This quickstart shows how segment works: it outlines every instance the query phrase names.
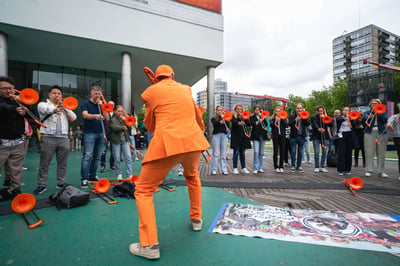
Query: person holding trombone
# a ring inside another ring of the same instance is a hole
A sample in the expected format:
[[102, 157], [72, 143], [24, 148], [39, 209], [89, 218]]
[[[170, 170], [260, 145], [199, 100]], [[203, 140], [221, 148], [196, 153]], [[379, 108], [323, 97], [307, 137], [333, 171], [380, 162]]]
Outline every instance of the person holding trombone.
[[114, 159], [114, 163], [116, 170], [116, 174], [118, 179], [122, 179], [121, 160], [121, 153], [123, 154], [125, 162], [126, 168], [126, 177], [127, 179], [131, 177], [133, 173], [132, 168], [132, 159], [130, 149], [130, 139], [128, 133], [130, 129], [125, 123], [126, 116], [124, 118], [125, 112], [121, 105], [117, 105], [114, 112], [114, 115], [111, 119], [109, 124], [110, 130], [111, 143], [112, 147], [111, 149], [113, 154]]
[[54, 154], [56, 154], [57, 164], [57, 189], [61, 189], [65, 184], [67, 168], [67, 161], [71, 143], [69, 139], [69, 124], [68, 120], [74, 121], [76, 118], [76, 114], [71, 110], [66, 109], [63, 105], [62, 100], [62, 89], [57, 85], [55, 85], [50, 88], [47, 101], [38, 103], [38, 110], [42, 123], [47, 127], [41, 127], [40, 130], [41, 135], [40, 152], [40, 161], [37, 180], [38, 185], [33, 194], [41, 194], [47, 190], [47, 183], [49, 166]]

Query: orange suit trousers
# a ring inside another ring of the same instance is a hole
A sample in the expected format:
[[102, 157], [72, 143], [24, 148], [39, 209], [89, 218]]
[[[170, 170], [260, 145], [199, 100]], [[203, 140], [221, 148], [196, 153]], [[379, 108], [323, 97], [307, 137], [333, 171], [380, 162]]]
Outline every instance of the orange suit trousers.
[[199, 220], [202, 218], [201, 199], [201, 183], [198, 169], [198, 165], [201, 155], [200, 151], [195, 151], [193, 152], [184, 153], [145, 163], [142, 168], [140, 175], [136, 183], [135, 191], [134, 195], [135, 195], [139, 218], [139, 237], [141, 246], [149, 246], [158, 243], [157, 229], [153, 198], [153, 193], [164, 179], [172, 168], [177, 164], [181, 163], [184, 169], [183, 174], [186, 180], [188, 189], [190, 204], [190, 220]]

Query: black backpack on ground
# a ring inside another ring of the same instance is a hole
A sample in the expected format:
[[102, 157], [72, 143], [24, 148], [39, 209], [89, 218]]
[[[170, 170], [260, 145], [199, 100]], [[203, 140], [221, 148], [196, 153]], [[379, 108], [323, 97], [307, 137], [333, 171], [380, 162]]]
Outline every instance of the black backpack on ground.
[[327, 157], [327, 166], [330, 167], [337, 167], [337, 154], [332, 150], [328, 152]]
[[113, 196], [116, 197], [125, 197], [129, 199], [134, 199], [135, 186], [133, 183], [129, 182], [124, 182], [120, 185], [118, 185], [113, 188]]
[[72, 185], [68, 184], [67, 183], [60, 191], [49, 196], [50, 203], [56, 206], [59, 211], [62, 208], [71, 208], [79, 206], [86, 205], [90, 200], [90, 193], [79, 189]]

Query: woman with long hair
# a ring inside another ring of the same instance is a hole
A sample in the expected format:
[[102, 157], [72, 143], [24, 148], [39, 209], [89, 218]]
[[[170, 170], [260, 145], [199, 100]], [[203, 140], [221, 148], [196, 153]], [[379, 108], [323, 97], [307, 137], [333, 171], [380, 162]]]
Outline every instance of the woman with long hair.
[[116, 172], [118, 179], [122, 179], [121, 160], [121, 152], [122, 152], [126, 166], [126, 177], [129, 178], [132, 176], [132, 160], [129, 143], [130, 139], [129, 138], [128, 132], [130, 129], [130, 127], [126, 126], [123, 116], [125, 112], [121, 105], [117, 105], [114, 112], [115, 113], [110, 122], [110, 131], [112, 150], [115, 162]]
[[265, 142], [270, 139], [268, 130], [269, 126], [267, 119], [261, 117], [261, 108], [258, 104], [253, 107], [253, 114], [250, 118], [250, 123], [252, 127], [251, 135], [251, 139], [253, 142], [253, 151], [254, 149], [253, 158], [253, 174], [264, 173], [263, 164]]
[[211, 122], [213, 126], [212, 139], [212, 175], [216, 175], [218, 168], [218, 162], [220, 161], [221, 165], [220, 165], [222, 173], [226, 176], [228, 173], [226, 159], [227, 134], [227, 125], [225, 120], [223, 116], [224, 108], [221, 106], [217, 106], [216, 109], [215, 116], [211, 118]]
[[242, 167], [241, 172], [246, 174], [250, 173], [246, 167], [245, 156], [245, 150], [251, 148], [250, 137], [246, 127], [251, 125], [248, 119], [243, 119], [242, 115], [243, 111], [243, 106], [240, 104], [236, 104], [234, 107], [233, 114], [231, 132], [231, 142], [230, 146], [233, 151], [233, 174], [240, 174], [237, 167], [238, 161], [238, 157], [240, 157], [241, 167]]
[[344, 173], [351, 174], [352, 158], [352, 153], [354, 141], [354, 131], [355, 125], [354, 120], [350, 120], [349, 115], [349, 107], [344, 107], [342, 111], [342, 116], [336, 117], [337, 129], [337, 135], [338, 163], [337, 167], [338, 175], [342, 176]]
[[[273, 160], [274, 168], [275, 172], [280, 173], [284, 173], [284, 163], [286, 151], [286, 140], [285, 131], [288, 126], [287, 118], [285, 119], [281, 119], [278, 114], [281, 112], [281, 107], [275, 107], [274, 111], [270, 119], [271, 130], [272, 134], [273, 152]], [[279, 156], [279, 163], [278, 160], [278, 154]]]

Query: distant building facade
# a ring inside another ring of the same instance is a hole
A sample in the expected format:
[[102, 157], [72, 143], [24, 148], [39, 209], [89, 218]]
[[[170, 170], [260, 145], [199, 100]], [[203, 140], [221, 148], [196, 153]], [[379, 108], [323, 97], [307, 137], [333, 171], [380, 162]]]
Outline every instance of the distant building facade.
[[365, 60], [382, 64], [393, 65], [400, 60], [400, 36], [378, 27], [374, 25], [369, 25], [345, 35], [338, 37], [333, 40], [333, 74], [334, 82], [348, 78], [349, 98], [349, 105], [353, 107], [367, 106], [369, 101], [373, 98], [380, 98], [385, 104], [392, 99], [393, 93], [393, 74], [391, 70], [386, 69], [373, 65], [364, 63]]

